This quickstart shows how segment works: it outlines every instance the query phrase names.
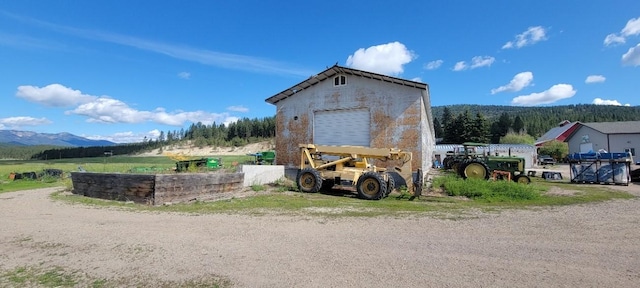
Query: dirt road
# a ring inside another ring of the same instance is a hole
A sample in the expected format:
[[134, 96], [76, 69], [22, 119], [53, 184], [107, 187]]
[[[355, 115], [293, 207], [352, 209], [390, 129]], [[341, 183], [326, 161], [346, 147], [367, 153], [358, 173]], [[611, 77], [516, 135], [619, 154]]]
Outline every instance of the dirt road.
[[[48, 197], [53, 188], [0, 194], [0, 269], [7, 271], [20, 266], [61, 267], [74, 271], [78, 270], [97, 278], [137, 277], [146, 281], [178, 281], [216, 275], [229, 279], [235, 287], [640, 287], [640, 198], [594, 204], [477, 214], [470, 218], [453, 220], [428, 217], [412, 218], [332, 218], [230, 215], [187, 215], [164, 213], [133, 212], [73, 205], [53, 201]], [[625, 187], [640, 197], [639, 186]]]

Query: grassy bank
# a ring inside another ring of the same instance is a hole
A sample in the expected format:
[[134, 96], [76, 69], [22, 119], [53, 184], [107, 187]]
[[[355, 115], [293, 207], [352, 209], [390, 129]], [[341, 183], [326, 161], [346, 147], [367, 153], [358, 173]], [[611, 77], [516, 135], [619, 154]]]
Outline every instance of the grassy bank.
[[[241, 197], [209, 202], [195, 201], [191, 203], [154, 207], [135, 204], [89, 198], [60, 192], [51, 196], [55, 199], [71, 203], [122, 208], [137, 211], [157, 211], [202, 214], [224, 213], [229, 214], [264, 215], [300, 215], [334, 217], [364, 217], [387, 216], [397, 217], [421, 215], [431, 215], [437, 217], [464, 217], [478, 210], [492, 211], [496, 209], [524, 209], [532, 207], [579, 204], [617, 199], [627, 199], [635, 197], [627, 193], [612, 190], [600, 185], [579, 185], [563, 183], [535, 182], [529, 185], [501, 182], [480, 181], [476, 182], [452, 178], [435, 181], [435, 183], [447, 182], [450, 187], [448, 192], [432, 188], [430, 193], [414, 200], [409, 194], [393, 193], [388, 197], [378, 201], [368, 201], [357, 198], [355, 192], [335, 190], [312, 194], [297, 192], [291, 181], [280, 181], [276, 184], [252, 187]], [[546, 193], [551, 190], [556, 191], [564, 190], [572, 192], [563, 194]]]
[[[154, 173], [174, 173], [175, 161], [167, 157], [139, 157], [115, 156], [113, 157], [104, 157], [50, 160], [45, 161], [39, 160], [0, 160], [0, 193], [58, 186], [71, 187], [69, 178], [70, 172], [81, 171], [104, 173], [130, 173], [148, 170]], [[57, 169], [61, 170], [65, 173], [62, 178], [45, 177], [34, 180], [30, 179], [22, 179], [14, 182], [10, 177], [10, 173], [23, 173], [32, 172], [39, 173], [46, 169]], [[232, 170], [240, 163], [245, 163], [253, 159], [249, 156], [237, 155], [239, 156], [224, 156], [214, 157], [222, 159], [222, 169]]]

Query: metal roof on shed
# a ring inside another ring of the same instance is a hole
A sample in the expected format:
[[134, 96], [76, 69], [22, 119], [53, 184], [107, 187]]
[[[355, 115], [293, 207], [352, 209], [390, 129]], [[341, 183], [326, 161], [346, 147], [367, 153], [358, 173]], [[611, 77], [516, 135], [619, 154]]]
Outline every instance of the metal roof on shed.
[[600, 132], [604, 134], [636, 134], [640, 133], [640, 121], [619, 121], [617, 122], [600, 122], [584, 123], [580, 123], [583, 125], [591, 128]]
[[349, 75], [353, 75], [391, 83], [421, 89], [427, 89], [428, 85], [424, 83], [408, 80], [375, 73], [335, 65], [331, 67], [277, 94], [266, 99], [266, 102], [274, 105], [278, 102], [291, 96], [296, 93], [314, 86], [319, 83], [325, 80], [340, 74]]

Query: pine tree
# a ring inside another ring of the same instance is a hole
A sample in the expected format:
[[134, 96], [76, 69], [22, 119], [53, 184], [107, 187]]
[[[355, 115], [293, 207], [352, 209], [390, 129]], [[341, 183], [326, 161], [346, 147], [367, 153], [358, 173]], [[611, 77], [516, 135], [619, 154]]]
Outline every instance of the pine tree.
[[512, 127], [514, 132], [517, 133], [521, 133], [525, 131], [525, 125], [522, 119], [519, 115], [517, 115], [514, 120]]
[[499, 143], [501, 137], [505, 136], [508, 132], [512, 125], [511, 119], [510, 119], [509, 115], [505, 112], [503, 112], [500, 116], [498, 120], [491, 125], [490, 133], [491, 135], [491, 140], [490, 138], [491, 143]]
[[477, 112], [472, 124], [472, 128], [469, 141], [481, 143], [487, 143], [489, 139], [488, 138], [488, 126], [487, 121], [481, 113]]
[[433, 122], [434, 128], [435, 138], [442, 138], [442, 137], [444, 133], [443, 128], [439, 121], [437, 117], [434, 117], [434, 121]]

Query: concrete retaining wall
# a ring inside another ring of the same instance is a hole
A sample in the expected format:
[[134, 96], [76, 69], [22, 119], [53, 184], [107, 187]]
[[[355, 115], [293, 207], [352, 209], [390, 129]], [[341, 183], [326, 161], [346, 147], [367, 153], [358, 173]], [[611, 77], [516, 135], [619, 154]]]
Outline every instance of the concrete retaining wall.
[[261, 185], [271, 183], [283, 178], [285, 175], [285, 170], [283, 165], [242, 165], [241, 170], [244, 174], [244, 179], [243, 186], [247, 187], [254, 185]]

